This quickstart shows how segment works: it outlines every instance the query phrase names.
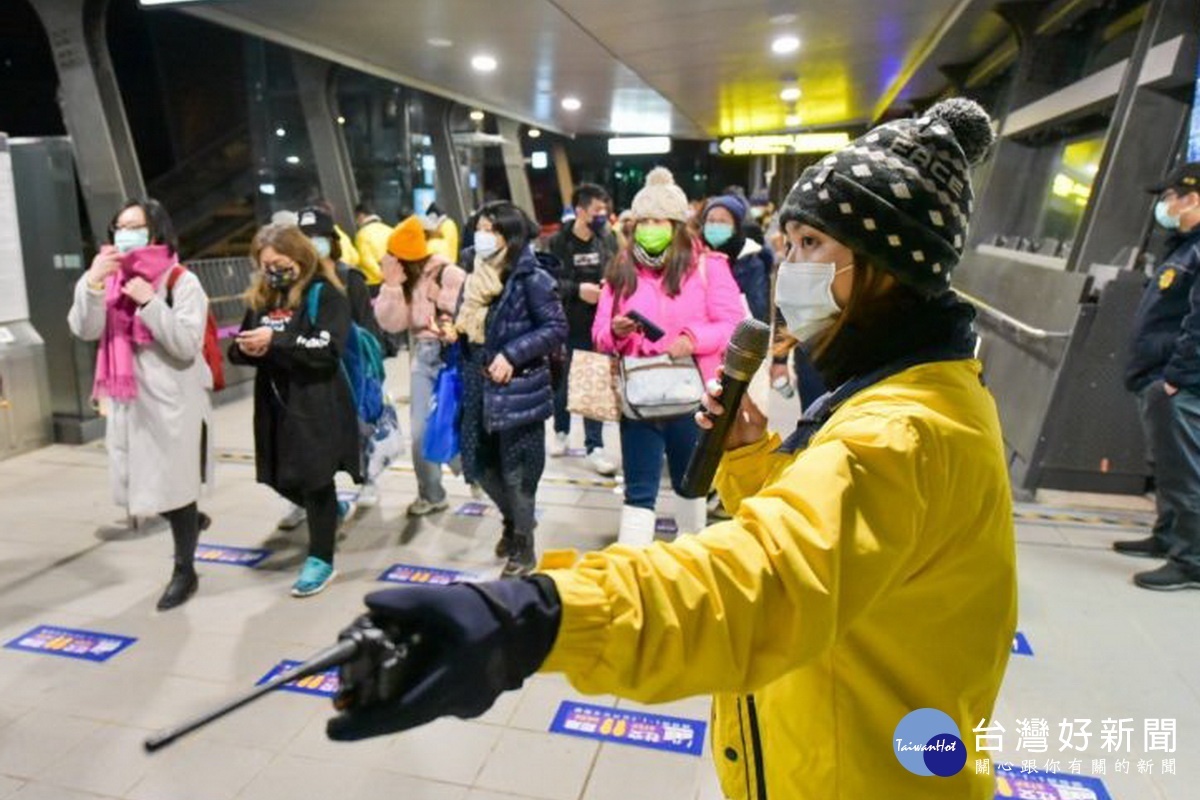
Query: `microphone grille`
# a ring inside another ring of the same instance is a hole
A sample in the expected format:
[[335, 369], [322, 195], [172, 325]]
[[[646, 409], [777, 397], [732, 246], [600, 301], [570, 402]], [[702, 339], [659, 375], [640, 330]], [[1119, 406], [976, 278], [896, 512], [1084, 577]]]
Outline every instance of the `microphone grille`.
[[739, 323], [732, 335], [724, 360], [726, 371], [749, 375], [755, 373], [769, 352], [772, 331], [768, 325], [756, 319], [748, 318]]

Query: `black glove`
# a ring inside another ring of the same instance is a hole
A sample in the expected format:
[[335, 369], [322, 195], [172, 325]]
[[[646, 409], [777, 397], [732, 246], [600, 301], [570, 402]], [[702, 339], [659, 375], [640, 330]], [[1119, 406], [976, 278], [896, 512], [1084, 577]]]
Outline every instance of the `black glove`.
[[503, 691], [517, 688], [544, 663], [556, 638], [561, 618], [561, 604], [552, 579], [537, 575], [521, 579], [433, 586], [412, 586], [375, 592], [365, 598], [372, 622], [413, 643], [402, 669], [401, 687], [387, 700], [361, 705], [345, 689], [350, 666], [342, 666], [343, 690], [334, 700], [335, 707], [347, 709], [327, 722], [327, 735], [334, 740], [351, 741], [413, 728], [447, 715], [470, 719], [487, 711]]

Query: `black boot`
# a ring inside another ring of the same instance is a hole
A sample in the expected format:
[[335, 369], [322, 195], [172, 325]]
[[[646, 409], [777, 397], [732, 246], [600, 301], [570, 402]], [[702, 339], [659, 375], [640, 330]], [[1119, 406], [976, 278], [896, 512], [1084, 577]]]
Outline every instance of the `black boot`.
[[166, 588], [157, 603], [157, 609], [162, 612], [176, 607], [187, 601], [196, 591], [198, 587], [198, 577], [192, 565], [182, 566], [177, 564]]
[[533, 570], [536, 565], [536, 558], [533, 543], [533, 537], [529, 534], [514, 534], [510, 542], [507, 560], [500, 576], [502, 578], [517, 578], [527, 574]]
[[503, 528], [501, 537], [497, 542], [495, 549], [495, 556], [499, 559], [506, 559], [511, 553], [513, 549], [513, 533], [511, 525], [505, 523]]

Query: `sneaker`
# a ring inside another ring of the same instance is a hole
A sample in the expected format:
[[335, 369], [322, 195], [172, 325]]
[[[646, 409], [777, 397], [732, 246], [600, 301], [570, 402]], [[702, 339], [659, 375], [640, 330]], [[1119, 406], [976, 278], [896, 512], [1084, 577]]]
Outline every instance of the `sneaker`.
[[293, 530], [306, 522], [307, 518], [307, 513], [304, 506], [292, 505], [290, 510], [277, 524], [277, 528], [281, 530]]
[[471, 496], [475, 500], [480, 500], [484, 499], [484, 492], [481, 486], [477, 483], [470, 483], [468, 484]]
[[494, 549], [496, 558], [501, 559], [507, 559], [513, 549], [513, 536], [510, 530], [504, 530]]
[[616, 474], [617, 470], [617, 466], [606, 454], [603, 448], [597, 448], [587, 455], [587, 461], [590, 467], [598, 474], [604, 476], [612, 476]]
[[448, 502], [444, 500], [436, 502], [432, 502], [419, 497], [411, 503], [410, 503], [406, 510], [406, 515], [414, 517], [420, 517], [429, 515], [443, 511], [448, 508]]
[[556, 432], [554, 441], [549, 450], [549, 455], [553, 457], [560, 457], [566, 454], [568, 447], [568, 434]]
[[376, 506], [379, 501], [379, 490], [377, 484], [373, 482], [369, 482], [364, 484], [360, 487], [357, 499], [357, 503], [360, 507], [369, 508]]
[[350, 501], [338, 500], [338, 521], [339, 527], [348, 521], [353, 518], [358, 508], [358, 501]]
[[1118, 553], [1136, 557], [1166, 559], [1169, 555], [1169, 550], [1163, 547], [1158, 538], [1152, 535], [1143, 539], [1119, 541], [1113, 543], [1113, 550]]
[[305, 561], [299, 576], [293, 585], [290, 594], [295, 597], [307, 597], [321, 592], [332, 580], [336, 575], [336, 571], [332, 565], [316, 557], [310, 556]]
[[184, 569], [177, 566], [174, 570], [171, 578], [163, 593], [157, 602], [156, 608], [160, 611], [166, 611], [181, 605], [194, 595], [198, 587], [198, 577], [193, 568]]
[[1141, 588], [1163, 591], [1168, 591], [1184, 589], [1200, 589], [1200, 570], [1193, 570], [1174, 561], [1169, 561], [1160, 567], [1154, 570], [1138, 573], [1133, 576], [1134, 583]]

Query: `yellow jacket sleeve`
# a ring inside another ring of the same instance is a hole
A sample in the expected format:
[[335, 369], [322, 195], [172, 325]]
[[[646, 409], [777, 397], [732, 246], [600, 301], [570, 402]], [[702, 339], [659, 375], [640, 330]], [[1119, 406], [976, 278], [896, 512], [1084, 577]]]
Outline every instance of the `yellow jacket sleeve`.
[[735, 514], [742, 500], [757, 493], [764, 485], [772, 473], [780, 468], [791, 456], [775, 452], [782, 442], [778, 434], [772, 433], [757, 442], [729, 452], [723, 458], [714, 480], [714, 485], [718, 492], [723, 506], [729, 514]]
[[359, 257], [358, 268], [363, 274], [368, 285], [374, 286], [382, 283], [382, 270], [380, 261], [384, 253], [379, 251], [372, 237], [372, 232], [365, 228], [360, 228], [356, 234], [354, 243]]
[[335, 231], [338, 237], [341, 250], [341, 261], [346, 264], [352, 267], [358, 267], [360, 263], [360, 257], [358, 252], [351, 239], [341, 227], [335, 225]]
[[571, 569], [546, 571], [556, 583], [564, 608], [557, 640], [542, 670], [564, 672], [575, 688], [587, 693], [613, 693], [644, 702], [659, 702], [702, 693], [752, 691], [822, 655], [868, 609], [909, 573], [916, 540], [924, 519], [924, 460], [913, 426], [904, 418], [882, 419], [849, 416], [819, 442], [795, 456], [754, 495], [741, 501], [735, 519], [708, 528], [701, 534], [637, 549], [617, 545], [587, 556]]

